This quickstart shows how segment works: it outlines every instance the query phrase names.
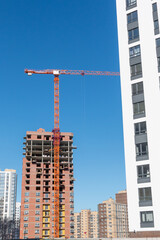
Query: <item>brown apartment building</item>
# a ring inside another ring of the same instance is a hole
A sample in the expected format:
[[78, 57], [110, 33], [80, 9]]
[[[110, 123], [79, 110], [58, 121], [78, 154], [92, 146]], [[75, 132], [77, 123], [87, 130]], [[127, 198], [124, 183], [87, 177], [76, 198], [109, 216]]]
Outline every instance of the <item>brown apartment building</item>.
[[123, 237], [125, 238], [129, 236], [129, 229], [128, 216], [128, 212], [127, 195], [127, 191], [125, 190], [121, 191], [120, 191], [116, 194], [115, 195], [116, 209], [117, 215], [117, 237], [119, 238]]
[[102, 238], [115, 238], [117, 237], [116, 222], [116, 207], [115, 202], [111, 197], [109, 200], [103, 201], [104, 202], [98, 205], [99, 224], [99, 237]]
[[122, 191], [116, 194], [116, 202], [115, 200], [111, 198], [98, 205], [99, 229], [99, 237], [102, 238], [124, 238], [128, 237], [128, 218], [127, 199], [127, 195], [126, 191]]
[[[39, 129], [35, 132], [27, 131], [25, 139], [25, 145], [24, 149], [25, 151], [23, 160], [22, 183], [21, 211], [20, 238], [53, 238], [54, 234], [54, 164], [53, 141], [53, 132], [47, 132], [43, 129]], [[73, 133], [61, 133], [60, 148], [60, 192], [59, 196], [60, 200], [60, 216], [59, 214], [60, 228], [59, 233], [60, 237], [71, 238], [74, 236], [74, 189], [73, 166], [73, 145]]]
[[121, 191], [119, 191], [119, 192], [115, 194], [116, 202], [116, 203], [125, 204], [127, 205], [127, 191], [125, 190]]

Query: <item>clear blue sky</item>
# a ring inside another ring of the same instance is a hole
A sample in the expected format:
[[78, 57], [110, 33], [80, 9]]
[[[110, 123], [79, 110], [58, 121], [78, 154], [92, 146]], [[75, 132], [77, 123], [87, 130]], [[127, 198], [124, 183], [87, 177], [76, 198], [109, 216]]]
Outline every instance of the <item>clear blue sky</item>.
[[[118, 48], [115, 0], [28, 0], [0, 1], [0, 77], [1, 81], [0, 94], [0, 107], [1, 111], [0, 126], [0, 169], [11, 168], [16, 169], [18, 176], [18, 200], [20, 202], [23, 143], [23, 138], [27, 130], [35, 131], [41, 127], [48, 131], [52, 130], [53, 126], [53, 77], [45, 75], [28, 77], [24, 73], [24, 69], [43, 69], [50, 68], [119, 71]], [[74, 145], [78, 146], [74, 153], [75, 195], [75, 211], [87, 208], [96, 209], [98, 203], [114, 195], [117, 191], [125, 189], [125, 169], [123, 147], [123, 139], [120, 84], [119, 77], [101, 77], [61, 76], [60, 87], [60, 127], [62, 131], [74, 132]]]

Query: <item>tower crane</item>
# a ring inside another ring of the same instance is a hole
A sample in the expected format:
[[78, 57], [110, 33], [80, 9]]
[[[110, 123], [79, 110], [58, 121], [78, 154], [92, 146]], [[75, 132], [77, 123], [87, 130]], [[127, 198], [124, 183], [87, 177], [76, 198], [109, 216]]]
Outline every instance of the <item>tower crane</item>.
[[91, 75], [112, 76], [118, 76], [121, 74], [118, 72], [98, 71], [77, 70], [60, 70], [56, 69], [38, 70], [31, 70], [25, 69], [25, 73], [29, 75], [36, 74], [50, 74], [54, 75], [54, 128], [53, 133], [54, 139], [53, 137], [54, 151], [54, 238], [59, 238], [59, 179], [60, 181], [59, 174], [59, 168], [60, 164], [59, 160], [60, 142], [60, 138], [59, 117], [59, 76], [62, 75], [82, 75], [82, 76], [87, 75]]

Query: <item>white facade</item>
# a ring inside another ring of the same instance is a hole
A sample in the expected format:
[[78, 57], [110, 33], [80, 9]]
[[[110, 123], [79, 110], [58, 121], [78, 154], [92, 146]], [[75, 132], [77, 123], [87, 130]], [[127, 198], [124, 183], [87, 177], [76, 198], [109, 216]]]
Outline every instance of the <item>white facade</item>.
[[20, 221], [21, 205], [21, 203], [20, 202], [16, 202], [16, 221]]
[[[118, 33], [119, 41], [119, 50], [122, 98], [124, 137], [126, 172], [129, 224], [129, 231], [160, 231], [160, 175], [159, 171], [160, 167], [160, 153], [159, 149], [160, 125], [160, 94], [159, 81], [160, 71], [158, 71], [158, 65], [157, 61], [160, 56], [160, 39], [156, 46], [156, 39], [160, 38], [158, 20], [160, 25], [160, 0], [116, 0], [117, 4]], [[137, 83], [141, 83], [133, 86], [132, 85]], [[139, 38], [137, 33], [139, 29]], [[143, 89], [141, 88], [143, 83]]]
[[7, 169], [4, 171], [0, 171], [0, 218], [2, 219], [6, 218], [11, 219], [11, 220], [15, 218], [16, 206], [16, 200], [17, 182], [17, 177], [16, 170], [13, 170]]

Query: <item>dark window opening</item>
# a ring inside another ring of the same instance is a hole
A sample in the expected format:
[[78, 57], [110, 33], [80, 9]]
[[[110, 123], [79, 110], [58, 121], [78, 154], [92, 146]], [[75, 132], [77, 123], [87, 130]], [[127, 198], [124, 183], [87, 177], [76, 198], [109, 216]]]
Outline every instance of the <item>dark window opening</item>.
[[134, 65], [133, 65], [129, 68], [131, 68], [131, 77], [138, 76], [136, 75], [141, 75], [142, 73], [142, 67], [141, 63], [139, 63]]
[[137, 158], [139, 156], [143, 156], [148, 154], [148, 146], [147, 142], [144, 143], [136, 144], [136, 152]]
[[139, 122], [141, 123], [136, 123], [135, 126], [135, 135], [144, 134], [147, 132], [146, 126], [146, 122]]
[[145, 112], [145, 108], [144, 101], [136, 103], [133, 104], [134, 116], [141, 114], [144, 114]]
[[159, 24], [158, 20], [155, 20], [154, 23], [154, 30], [159, 29]]
[[156, 46], [157, 48], [160, 47], [160, 38], [157, 38], [156, 41]]
[[138, 179], [150, 178], [150, 173], [149, 164], [145, 165], [137, 166]]
[[129, 30], [128, 33], [129, 41], [135, 40], [139, 38], [139, 31], [138, 26], [137, 28]]
[[153, 3], [155, 4], [152, 4], [152, 8], [153, 12], [156, 12], [157, 10], [157, 3]]
[[139, 188], [139, 206], [141, 207], [152, 206], [152, 200], [151, 187], [146, 187], [148, 188]]
[[143, 202], [150, 201], [152, 200], [151, 189], [151, 187], [146, 187], [148, 188], [139, 188], [139, 202]]
[[144, 93], [143, 92], [143, 82], [138, 82], [140, 83], [132, 84], [132, 94], [133, 96], [136, 95]]
[[129, 7], [136, 5], [137, 1], [135, 0], [126, 0], [126, 6]]
[[141, 223], [153, 223], [154, 221], [153, 215], [153, 211], [144, 211], [146, 212], [142, 212], [140, 213], [141, 217]]
[[138, 18], [137, 11], [136, 11], [129, 13], [127, 16], [127, 22], [128, 24], [134, 22], [138, 20]]
[[135, 57], [140, 55], [141, 53], [140, 45], [136, 45], [138, 46], [131, 47], [129, 50], [130, 56], [130, 58]]
[[160, 68], [160, 57], [158, 57], [157, 60], [158, 64], [158, 68]]

